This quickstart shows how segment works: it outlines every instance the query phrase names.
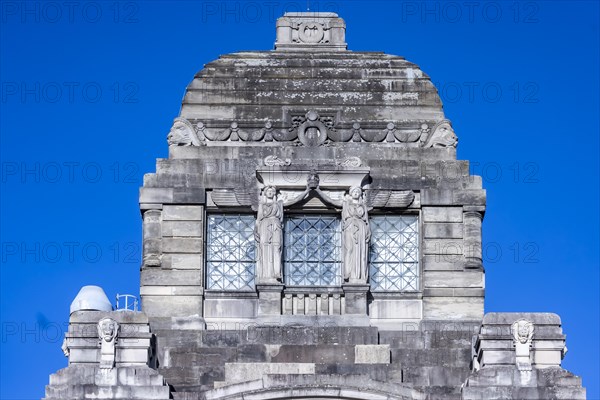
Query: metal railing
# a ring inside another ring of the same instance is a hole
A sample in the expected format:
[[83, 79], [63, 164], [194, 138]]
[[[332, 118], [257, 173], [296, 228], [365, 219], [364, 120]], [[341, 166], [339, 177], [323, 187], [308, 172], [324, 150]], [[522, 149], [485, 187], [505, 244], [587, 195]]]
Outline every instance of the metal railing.
[[135, 312], [139, 311], [138, 304], [138, 299], [136, 296], [129, 294], [116, 294], [116, 310], [121, 311], [135, 311]]

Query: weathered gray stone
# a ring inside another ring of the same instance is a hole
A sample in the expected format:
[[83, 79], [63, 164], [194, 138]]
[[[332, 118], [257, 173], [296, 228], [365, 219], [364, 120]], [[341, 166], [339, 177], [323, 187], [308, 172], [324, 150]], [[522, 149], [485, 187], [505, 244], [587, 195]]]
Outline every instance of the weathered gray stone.
[[451, 297], [430, 297], [423, 299], [423, 314], [425, 319], [453, 319], [480, 320], [483, 316], [483, 297], [463, 297], [459, 298]]
[[423, 317], [422, 304], [422, 300], [404, 299], [375, 299], [369, 306], [369, 314], [371, 318], [382, 319], [410, 319], [419, 320]]
[[201, 286], [201, 276], [197, 271], [191, 270], [173, 270], [151, 269], [146, 269], [141, 272], [141, 277], [140, 281], [142, 286], [161, 286], [165, 285], [170, 286]]
[[423, 237], [426, 238], [453, 239], [463, 239], [463, 225], [459, 223], [425, 223], [423, 226]]
[[451, 271], [425, 271], [423, 275], [423, 279], [427, 288], [445, 287], [460, 288], [484, 288], [484, 274], [480, 271], [465, 271], [461, 272]]
[[163, 221], [176, 220], [192, 220], [199, 221], [203, 220], [203, 216], [204, 208], [201, 206], [194, 206], [172, 205], [165, 205], [163, 208]]
[[355, 345], [355, 364], [390, 364], [390, 349], [389, 345]]
[[163, 236], [168, 237], [203, 237], [203, 225], [195, 221], [165, 221], [162, 225], [162, 232]]
[[424, 222], [446, 222], [463, 223], [463, 211], [461, 207], [423, 207], [422, 209]]
[[245, 382], [261, 378], [265, 375], [270, 374], [284, 375], [295, 374], [315, 374], [315, 364], [311, 363], [235, 363], [231, 364], [226, 362], [225, 367], [225, 379], [228, 384], [232, 383]]
[[202, 254], [196, 253], [192, 254], [170, 253], [168, 254], [164, 254], [161, 258], [161, 267], [164, 269], [191, 270], [200, 270], [203, 268], [202, 261], [203, 261]]

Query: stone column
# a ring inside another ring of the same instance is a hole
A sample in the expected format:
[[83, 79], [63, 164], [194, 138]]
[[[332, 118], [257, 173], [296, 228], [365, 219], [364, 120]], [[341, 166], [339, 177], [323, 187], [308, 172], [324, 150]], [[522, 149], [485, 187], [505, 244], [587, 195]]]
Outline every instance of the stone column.
[[463, 209], [463, 222], [464, 230], [463, 234], [464, 242], [464, 254], [466, 261], [465, 268], [474, 269], [483, 269], [482, 256], [482, 245], [481, 228], [482, 226], [483, 212], [480, 207], [474, 206], [465, 206]]
[[158, 209], [149, 209], [144, 211], [143, 218], [143, 267], [161, 267], [161, 254], [162, 250], [161, 248], [162, 236], [161, 221], [162, 211]]
[[367, 284], [344, 284], [342, 287], [344, 292], [345, 302], [345, 314], [350, 314], [367, 315], [367, 295], [370, 286]]

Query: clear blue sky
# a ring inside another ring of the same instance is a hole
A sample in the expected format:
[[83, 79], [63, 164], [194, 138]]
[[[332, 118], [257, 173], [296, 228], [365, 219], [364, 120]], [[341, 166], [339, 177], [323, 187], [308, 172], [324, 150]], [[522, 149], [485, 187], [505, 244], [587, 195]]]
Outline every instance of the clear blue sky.
[[[155, 171], [155, 158], [167, 156], [166, 137], [187, 85], [197, 71], [220, 54], [244, 50], [270, 50], [274, 43], [275, 19], [285, 11], [304, 11], [306, 1], [238, 2], [163, 1], [83, 2], [26, 2], [1, 1], [1, 136], [2, 191], [1, 202], [1, 399], [30, 399], [42, 397], [48, 375], [67, 365], [59, 347], [69, 314], [69, 304], [82, 285], [100, 284], [112, 299], [116, 293], [138, 293], [141, 226], [137, 197], [144, 173]], [[599, 399], [599, 163], [599, 10], [597, 1], [469, 2], [374, 1], [312, 2], [312, 11], [336, 11], [347, 21], [347, 41], [351, 50], [375, 50], [400, 55], [419, 65], [440, 88], [445, 110], [459, 137], [458, 158], [473, 161], [473, 173], [482, 175], [489, 200], [483, 227], [487, 290], [486, 311], [556, 312], [561, 315], [569, 350], [562, 366], [583, 377], [590, 399]]]

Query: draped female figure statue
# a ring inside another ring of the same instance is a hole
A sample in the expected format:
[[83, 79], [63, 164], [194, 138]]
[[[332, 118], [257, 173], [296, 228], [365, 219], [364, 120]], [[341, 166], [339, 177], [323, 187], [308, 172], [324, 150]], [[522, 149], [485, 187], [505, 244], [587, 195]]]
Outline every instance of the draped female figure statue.
[[352, 282], [357, 282], [366, 283], [368, 276], [368, 252], [371, 235], [368, 218], [367, 208], [363, 194], [360, 187], [352, 187], [348, 195], [344, 196], [342, 211], [342, 224], [343, 234], [342, 243], [344, 266], [344, 278]]
[[310, 191], [308, 187], [298, 196], [288, 201], [280, 195], [278, 196], [275, 186], [268, 186], [264, 188], [260, 197], [257, 216], [254, 233], [255, 239], [257, 243], [257, 283], [275, 283], [281, 280], [282, 272], [282, 262], [283, 230], [282, 226], [283, 216], [283, 207], [291, 205], [304, 199]]
[[316, 190], [323, 199], [332, 204], [342, 208], [342, 247], [343, 269], [344, 279], [352, 283], [366, 283], [368, 276], [368, 252], [371, 235], [366, 204], [361, 187], [353, 186], [345, 196], [342, 201], [337, 201], [331, 198], [319, 189]]

